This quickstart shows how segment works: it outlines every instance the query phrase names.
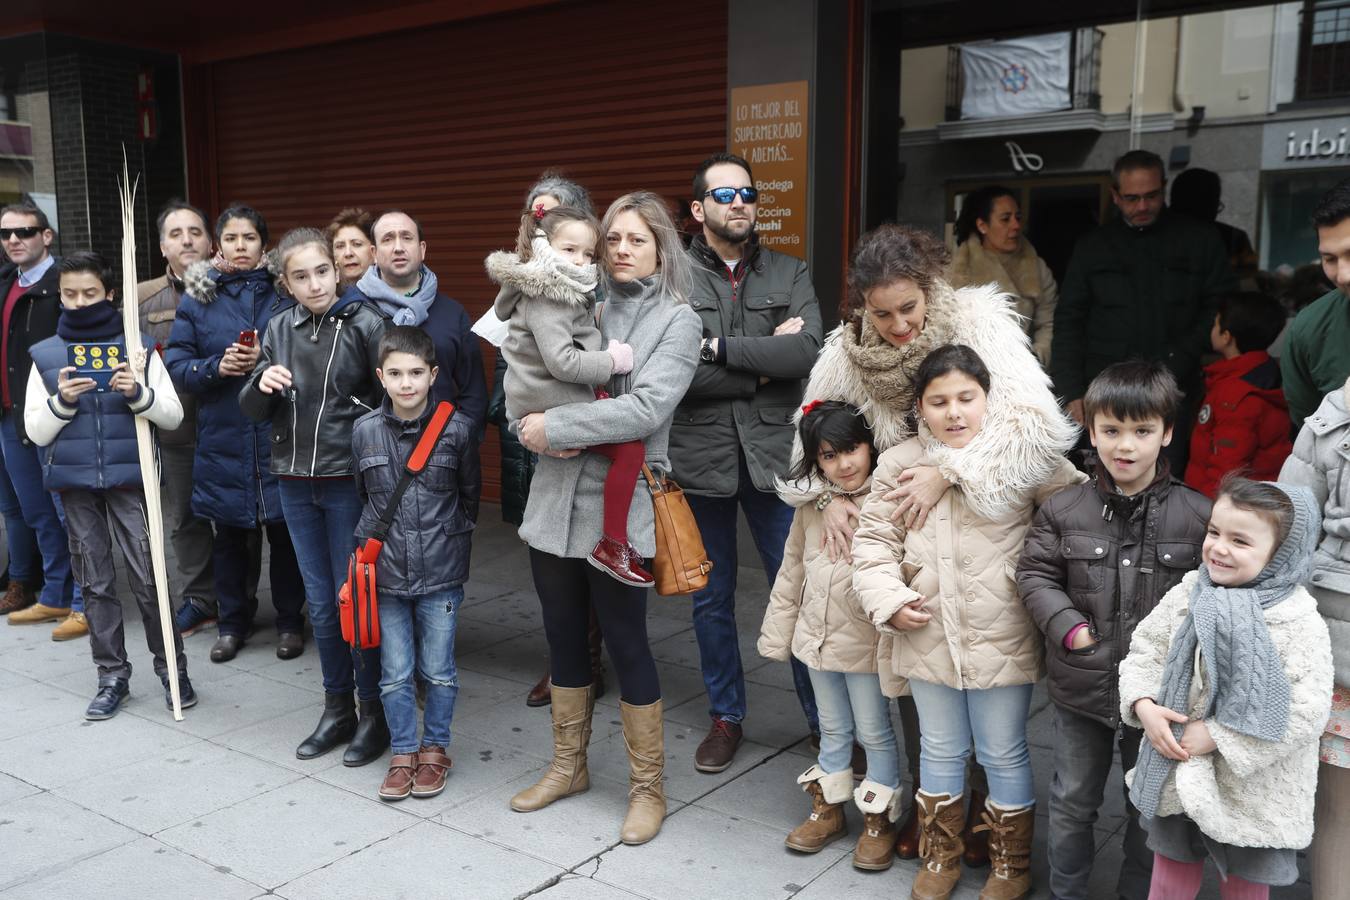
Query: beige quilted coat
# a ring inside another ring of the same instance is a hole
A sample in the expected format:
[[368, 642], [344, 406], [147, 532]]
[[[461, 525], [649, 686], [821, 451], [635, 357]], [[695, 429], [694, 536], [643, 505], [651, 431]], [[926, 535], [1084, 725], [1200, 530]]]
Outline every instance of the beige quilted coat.
[[[891, 666], [883, 666], [883, 691], [894, 697], [902, 685], [886, 677], [888, 667], [897, 675], [965, 690], [1033, 683], [1044, 674], [1041, 634], [1017, 594], [1014, 572], [1036, 504], [1064, 487], [1087, 479], [1064, 459], [1048, 482], [1012, 512], [996, 521], [980, 517], [970, 509], [959, 486], [947, 490], [920, 530], [907, 532], [889, 518], [897, 504], [881, 498], [895, 487], [903, 469], [929, 464], [924, 441], [932, 442], [931, 435], [912, 438], [883, 453], [874, 472], [872, 491], [863, 505], [853, 545], [855, 589], [874, 626], [892, 637]], [[933, 619], [918, 629], [901, 632], [886, 623], [904, 605], [922, 596]]]
[[[817, 671], [864, 673], [877, 672], [878, 645], [881, 638], [853, 590], [853, 566], [843, 559], [832, 563], [822, 546], [822, 514], [813, 503], [797, 508], [784, 550], [783, 561], [771, 593], [757, 646], [760, 656], [787, 662], [790, 654]], [[859, 491], [858, 501], [865, 497], [866, 484]]]

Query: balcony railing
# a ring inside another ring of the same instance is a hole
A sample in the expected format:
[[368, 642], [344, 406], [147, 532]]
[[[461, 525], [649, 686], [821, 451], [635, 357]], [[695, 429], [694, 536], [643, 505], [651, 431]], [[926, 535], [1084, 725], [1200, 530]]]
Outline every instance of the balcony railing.
[[1308, 0], [1300, 12], [1298, 68], [1295, 89], [1295, 99], [1301, 101], [1330, 99], [1350, 95], [1350, 2], [1320, 2]]
[[[1100, 84], [1103, 31], [1096, 28], [1080, 28], [1070, 33], [1069, 56], [1069, 110], [1100, 110], [1101, 104]], [[965, 87], [960, 45], [950, 45], [948, 51], [945, 119], [949, 122], [960, 121]]]

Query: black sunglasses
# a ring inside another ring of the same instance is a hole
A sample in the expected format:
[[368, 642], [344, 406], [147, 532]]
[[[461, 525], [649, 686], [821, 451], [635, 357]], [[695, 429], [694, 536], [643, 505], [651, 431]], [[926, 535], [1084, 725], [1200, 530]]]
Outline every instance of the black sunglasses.
[[0, 228], [0, 240], [8, 240], [12, 235], [16, 235], [21, 239], [30, 239], [43, 231], [43, 229], [37, 226], [24, 226], [26, 227], [6, 228]]
[[738, 193], [744, 203], [756, 203], [758, 196], [758, 190], [753, 187], [732, 188], [728, 187], [720, 187], [706, 191], [703, 196], [705, 198], [711, 196], [715, 202], [725, 205], [733, 202]]

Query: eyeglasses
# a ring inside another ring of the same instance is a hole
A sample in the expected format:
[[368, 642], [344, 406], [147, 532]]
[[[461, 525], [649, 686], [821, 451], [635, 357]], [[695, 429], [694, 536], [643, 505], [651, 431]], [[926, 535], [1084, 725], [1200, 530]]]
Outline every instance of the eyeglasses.
[[756, 188], [750, 187], [733, 188], [729, 187], [720, 187], [706, 191], [703, 196], [705, 198], [711, 196], [713, 200], [719, 204], [726, 205], [732, 203], [738, 193], [743, 201], [748, 204], [755, 203], [758, 197], [758, 192]]
[[9, 240], [11, 236], [16, 236], [22, 239], [30, 239], [39, 234], [43, 229], [36, 226], [24, 226], [26, 227], [6, 228], [0, 228], [0, 240]]

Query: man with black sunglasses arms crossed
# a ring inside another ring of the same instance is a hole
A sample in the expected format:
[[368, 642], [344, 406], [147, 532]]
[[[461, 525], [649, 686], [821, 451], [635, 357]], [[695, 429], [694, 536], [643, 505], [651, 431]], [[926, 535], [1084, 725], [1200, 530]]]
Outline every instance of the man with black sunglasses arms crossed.
[[1076, 422], [1083, 423], [1083, 397], [1090, 382], [1108, 365], [1134, 358], [1164, 361], [1186, 396], [1171, 442], [1164, 452], [1178, 478], [1185, 469], [1194, 415], [1203, 392], [1200, 361], [1210, 348], [1209, 336], [1221, 294], [1237, 289], [1225, 248], [1212, 224], [1187, 218], [1164, 207], [1166, 176], [1163, 160], [1151, 151], [1131, 150], [1117, 159], [1112, 168], [1112, 199], [1120, 215], [1082, 237], [1075, 246], [1056, 306], [1050, 366], [1055, 389]]
[[[720, 773], [731, 765], [743, 735], [741, 723], [746, 714], [746, 690], [734, 610], [737, 569], [737, 506], [744, 512], [770, 586], [776, 578], [794, 512], [775, 493], [774, 479], [787, 472], [793, 434], [793, 415], [801, 403], [803, 386], [823, 342], [819, 305], [804, 262], [759, 246], [755, 233], [758, 196], [748, 162], [726, 152], [705, 159], [694, 174], [691, 214], [703, 227], [688, 249], [695, 265], [690, 303], [702, 320], [704, 338], [693, 382], [676, 413], [670, 435], [672, 476], [686, 491], [713, 566], [708, 587], [693, 596], [693, 619], [713, 725], [694, 756], [696, 770]], [[793, 659], [794, 682], [812, 733], [819, 732], [814, 697], [804, 667]]]
[[58, 268], [49, 248], [55, 236], [45, 214], [33, 204], [21, 203], [0, 208], [0, 243], [9, 262], [0, 269], [0, 435], [4, 464], [25, 521], [35, 538], [41, 557], [45, 581], [35, 604], [8, 613], [9, 624], [29, 624], [60, 620], [52, 639], [65, 640], [89, 633], [73, 578], [68, 538], [53, 495], [43, 489], [41, 450], [28, 439], [24, 424], [24, 400], [28, 376], [33, 366], [29, 347], [55, 334], [61, 307]]

